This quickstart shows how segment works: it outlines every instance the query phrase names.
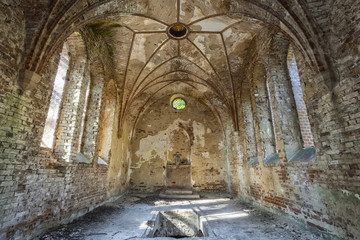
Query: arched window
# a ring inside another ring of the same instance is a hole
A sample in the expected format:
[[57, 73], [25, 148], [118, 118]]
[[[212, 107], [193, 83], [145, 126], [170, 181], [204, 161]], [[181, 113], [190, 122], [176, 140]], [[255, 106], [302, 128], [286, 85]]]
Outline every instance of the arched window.
[[303, 142], [303, 147], [305, 148], [309, 147], [314, 146], [313, 137], [309, 120], [305, 103], [303, 99], [303, 93], [302, 91], [298, 69], [294, 53], [293, 47], [290, 45], [287, 58], [287, 64], [290, 78], [297, 111], [298, 115], [301, 134]]
[[88, 77], [86, 77], [87, 67], [88, 69], [86, 50], [84, 43], [79, 33], [75, 32], [67, 38], [66, 42], [68, 46], [71, 59], [67, 76], [68, 81], [65, 87], [63, 99], [58, 124], [56, 131], [55, 151], [62, 160], [69, 162], [76, 160], [74, 157], [77, 150], [77, 146], [80, 129], [82, 111], [84, 101], [84, 97], [86, 90], [88, 81]]
[[67, 74], [69, 66], [69, 58], [68, 49], [66, 44], [64, 44], [62, 51], [60, 55], [60, 59], [55, 79], [49, 108], [42, 138], [41, 146], [44, 147], [53, 148], [54, 145], [55, 133], [59, 116], [59, 112], [63, 96], [63, 93], [65, 85], [65, 81]]

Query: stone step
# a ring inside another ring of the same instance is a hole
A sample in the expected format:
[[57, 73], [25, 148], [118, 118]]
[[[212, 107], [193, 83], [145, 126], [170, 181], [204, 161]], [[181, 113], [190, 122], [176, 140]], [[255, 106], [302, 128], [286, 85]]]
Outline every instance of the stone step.
[[163, 192], [162, 192], [158, 195], [162, 198], [173, 199], [200, 199], [200, 198], [199, 194], [194, 193], [192, 194], [170, 194]]
[[192, 195], [193, 193], [193, 191], [191, 190], [174, 189], [168, 189], [164, 192], [167, 194], [173, 194], [188, 195]]

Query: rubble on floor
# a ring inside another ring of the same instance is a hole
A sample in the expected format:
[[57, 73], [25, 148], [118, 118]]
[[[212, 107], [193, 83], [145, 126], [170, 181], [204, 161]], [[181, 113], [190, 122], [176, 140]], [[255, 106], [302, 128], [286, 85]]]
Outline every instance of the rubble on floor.
[[105, 240], [116, 239], [120, 240], [149, 239], [175, 239], [166, 237], [156, 238], [148, 238], [149, 233], [153, 230], [157, 214], [161, 211], [167, 211], [191, 209], [199, 215], [205, 220], [208, 234], [204, 237], [186, 238], [189, 239], [238, 239], [245, 240], [250, 239], [265, 240], [278, 240], [282, 239], [287, 240], [317, 240], [326, 239], [321, 232], [314, 232], [304, 228], [297, 223], [287, 218], [269, 213], [238, 200], [227, 197], [222, 197], [218, 195], [202, 195], [201, 199], [193, 200], [181, 200], [161, 199], [154, 195], [149, 195], [131, 194], [123, 197], [114, 202], [106, 204], [81, 217], [69, 224], [61, 226], [54, 230], [43, 235], [39, 240]]

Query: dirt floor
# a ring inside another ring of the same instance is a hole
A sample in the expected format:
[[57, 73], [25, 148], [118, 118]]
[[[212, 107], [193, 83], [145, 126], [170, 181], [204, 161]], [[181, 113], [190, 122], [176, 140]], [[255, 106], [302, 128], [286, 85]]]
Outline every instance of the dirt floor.
[[60, 227], [40, 237], [41, 240], [84, 240], [98, 240], [117, 239], [121, 240], [134, 239], [174, 239], [165, 237], [161, 238], [148, 238], [147, 236], [154, 226], [155, 217], [159, 211], [163, 211], [179, 209], [191, 209], [195, 211], [205, 219], [206, 225], [208, 232], [207, 237], [195, 238], [186, 238], [189, 239], [224, 239], [228, 240], [235, 239], [247, 240], [251, 239], [262, 240], [268, 239], [277, 240], [282, 239], [286, 240], [295, 239], [301, 240], [326, 239], [320, 232], [312, 232], [304, 228], [287, 218], [265, 212], [251, 205], [243, 203], [238, 200], [212, 195], [206, 195], [197, 200], [169, 200], [161, 199], [153, 195], [145, 195], [131, 194], [123, 197], [114, 202], [105, 204], [71, 223]]

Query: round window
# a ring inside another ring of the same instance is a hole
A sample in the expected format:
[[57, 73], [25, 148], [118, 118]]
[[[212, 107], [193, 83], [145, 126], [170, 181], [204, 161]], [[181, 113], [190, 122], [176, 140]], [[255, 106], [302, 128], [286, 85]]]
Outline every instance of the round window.
[[172, 107], [178, 110], [184, 109], [186, 107], [186, 103], [184, 99], [180, 98], [175, 98], [172, 102]]

